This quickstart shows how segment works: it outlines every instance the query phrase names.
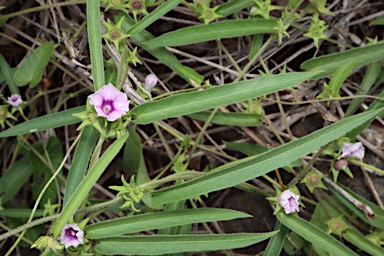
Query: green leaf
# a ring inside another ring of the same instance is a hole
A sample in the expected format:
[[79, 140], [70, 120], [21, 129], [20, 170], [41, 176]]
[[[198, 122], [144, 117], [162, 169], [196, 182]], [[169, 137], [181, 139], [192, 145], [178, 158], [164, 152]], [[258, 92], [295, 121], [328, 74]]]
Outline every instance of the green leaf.
[[184, 28], [175, 31], [169, 32], [149, 41], [145, 42], [145, 45], [156, 46], [178, 46], [192, 44], [216, 39], [237, 37], [262, 33], [276, 33], [278, 29], [278, 24], [276, 20], [254, 19], [249, 20], [229, 20], [221, 21], [205, 25], [197, 25]]
[[327, 252], [333, 255], [343, 256], [347, 256], [358, 255], [330, 235], [326, 233], [317, 227], [306, 221], [292, 214], [286, 214], [282, 211], [279, 211], [276, 215], [280, 222], [290, 229], [298, 234], [306, 240], [318, 246]]
[[[369, 120], [355, 129], [348, 133], [348, 137], [352, 139], [353, 139], [363, 131], [376, 117], [377, 116], [373, 117]], [[384, 101], [379, 99], [376, 99], [375, 101], [370, 104], [367, 110], [368, 111], [378, 109], [383, 109], [384, 107]], [[384, 118], [384, 110], [382, 110], [378, 115], [379, 117]], [[384, 90], [382, 90], [378, 97], [383, 98], [384, 98]]]
[[254, 35], [252, 40], [251, 49], [249, 54], [249, 58], [247, 59], [251, 60], [253, 59], [255, 55], [259, 52], [262, 46], [263, 42], [264, 34], [258, 34]]
[[77, 117], [72, 116], [72, 114], [79, 113], [85, 111], [85, 106], [81, 106], [66, 110], [56, 113], [50, 114], [32, 119], [16, 125], [0, 133], [0, 138], [14, 136], [47, 130], [81, 122], [81, 120]]
[[267, 247], [264, 252], [262, 256], [276, 256], [281, 254], [281, 251], [283, 247], [284, 242], [288, 233], [289, 229], [285, 226], [278, 220], [277, 219], [274, 230], [276, 231], [280, 231], [279, 233], [272, 237], [268, 243]]
[[377, 17], [375, 20], [370, 23], [370, 25], [384, 25], [384, 15]]
[[[185, 77], [188, 77], [189, 80], [191, 80], [194, 82], [199, 85], [204, 81], [204, 76], [203, 76], [198, 73], [193, 69], [189, 67], [181, 65], [178, 65], [178, 68], [180, 72], [184, 74]], [[192, 83], [191, 81], [189, 82]]]
[[247, 8], [255, 4], [255, 1], [253, 0], [232, 0], [218, 6], [216, 10], [216, 14], [223, 16], [227, 16], [246, 8]]
[[89, 170], [88, 174], [82, 181], [69, 201], [63, 209], [59, 217], [52, 228], [51, 232], [56, 239], [59, 236], [64, 226], [78, 208], [82, 202], [88, 195], [93, 186], [97, 181], [107, 167], [112, 161], [119, 152], [128, 137], [128, 134], [117, 139], [114, 143], [110, 145], [104, 153], [91, 169]]
[[318, 70], [322, 72], [311, 78], [314, 79], [325, 77], [335, 72], [337, 68], [348, 63], [356, 62], [354, 67], [358, 67], [372, 63], [384, 59], [384, 41], [373, 45], [369, 45], [365, 46], [344, 51], [345, 52], [336, 53], [311, 59], [306, 61], [301, 64], [300, 68], [307, 70]]
[[[366, 95], [370, 92], [369, 91], [375, 82], [381, 70], [381, 62], [379, 62], [381, 61], [375, 62], [368, 65], [366, 73], [364, 76], [363, 81], [361, 82], [360, 89], [362, 90], [357, 90], [356, 94], [354, 95]], [[349, 105], [345, 113], [345, 117], [352, 115], [359, 107], [364, 100], [364, 98], [354, 98], [350, 104]]]
[[134, 108], [130, 113], [138, 117], [133, 121], [138, 124], [145, 124], [162, 119], [184, 115], [238, 102], [257, 97], [288, 88], [297, 84], [315, 75], [318, 71], [314, 73], [310, 72], [280, 74], [260, 77], [250, 80], [213, 87], [202, 91], [198, 91], [182, 94], [175, 95], [167, 98], [142, 104]]
[[268, 149], [266, 147], [255, 144], [239, 143], [228, 142], [224, 141], [224, 143], [227, 147], [228, 149], [240, 152], [248, 156], [254, 156], [268, 151]]
[[76, 190], [80, 183], [83, 179], [87, 169], [90, 158], [97, 140], [99, 136], [99, 132], [91, 126], [85, 126], [76, 148], [68, 175], [64, 194], [63, 205], [65, 206], [70, 198]]
[[[260, 120], [261, 119], [261, 115], [256, 114], [240, 113], [218, 112], [217, 112], [211, 121], [211, 123], [216, 124], [234, 126], [250, 126], [252, 127], [263, 124]], [[189, 117], [197, 120], [206, 121], [210, 115], [212, 113], [210, 112], [200, 112], [196, 113], [187, 115]]]
[[[132, 40], [142, 48], [159, 60], [162, 63], [167, 66], [176, 73], [189, 83], [190, 83], [189, 78], [179, 69], [182, 65], [176, 57], [164, 47], [154, 47], [151, 45], [146, 45], [142, 43], [150, 40], [155, 37], [150, 33], [144, 30], [132, 36]], [[124, 31], [126, 31], [136, 24], [134, 20], [129, 16], [123, 13], [124, 17], [122, 27]], [[122, 17], [120, 16], [115, 16], [115, 19], [118, 20]]]
[[50, 59], [54, 49], [54, 41], [49, 42], [44, 44], [35, 49], [27, 58], [23, 64], [16, 71], [13, 76], [14, 83], [20, 86], [24, 86], [30, 83], [30, 88], [35, 87], [40, 81], [43, 74], [43, 70], [47, 65]]
[[10, 90], [12, 94], [20, 94], [19, 88], [17, 86], [14, 82], [13, 79], [13, 71], [10, 67], [5, 59], [1, 53], [0, 56], [0, 69], [4, 77], [9, 89]]
[[151, 12], [149, 15], [147, 15], [137, 23], [130, 28], [127, 32], [127, 34], [133, 35], [138, 33], [142, 31], [154, 22], [165, 15], [168, 12], [178, 5], [182, 0], [169, 0], [164, 3]]
[[338, 198], [338, 200], [348, 208], [362, 220], [373, 227], [380, 228], [384, 227], [384, 210], [379, 207], [376, 205], [363, 198], [349, 189], [345, 187], [340, 184], [337, 184], [341, 187], [350, 194], [350, 195], [358, 200], [363, 203], [369, 206], [375, 214], [373, 221], [367, 217], [365, 215], [362, 211], [362, 210], [358, 208], [332, 187], [325, 183], [325, 184], [330, 191]]
[[254, 157], [247, 158], [246, 160], [240, 160], [233, 162], [226, 168], [218, 168], [218, 171], [213, 170], [206, 175], [182, 184], [170, 187], [153, 192], [152, 201], [153, 204], [163, 204], [190, 198], [233, 186], [267, 173], [275, 169], [286, 165], [299, 158], [340, 137], [350, 130], [376, 115], [380, 110], [368, 111], [342, 120], [306, 136]]
[[200, 209], [191, 209], [167, 211], [139, 215], [114, 219], [112, 220], [101, 222], [86, 227], [85, 230], [87, 234], [86, 237], [90, 239], [98, 239], [105, 238], [149, 230], [158, 229], [177, 226], [192, 223], [208, 222], [224, 220], [229, 220], [250, 217], [248, 214], [232, 210], [224, 209], [202, 208]]
[[29, 178], [33, 174], [33, 170], [31, 166], [27, 157], [23, 157], [23, 158], [14, 163], [8, 170], [8, 171], [3, 174], [0, 179], [0, 185], [1, 203], [4, 203], [8, 201], [13, 198], [24, 185], [24, 184]]
[[377, 256], [381, 256], [384, 255], [384, 249], [374, 244], [362, 235], [357, 231], [353, 229], [347, 229], [342, 235], [343, 238], [347, 241], [364, 251], [371, 255]]
[[[41, 156], [42, 156], [50, 163], [51, 167], [47, 166], [31, 149], [28, 153], [28, 158], [31, 166], [33, 170], [33, 187], [32, 191], [33, 197], [36, 200], [43, 188], [47, 183], [52, 176], [54, 170], [58, 168], [63, 159], [63, 152], [60, 140], [56, 137], [50, 137], [44, 151], [44, 147], [41, 143], [34, 145], [35, 151], [39, 152]], [[52, 182], [42, 197], [40, 201], [40, 206], [43, 206], [49, 199], [51, 203], [56, 201], [61, 183], [59, 179], [57, 179], [56, 182]], [[46, 153], [49, 155], [49, 161], [47, 158]]]
[[[173, 235], [190, 234], [191, 232], [192, 227], [192, 223], [188, 223], [190, 224], [185, 224], [181, 226], [176, 226], [159, 229], [158, 228], [157, 234], [160, 235]], [[187, 209], [187, 207], [184, 200], [176, 202], [174, 202], [167, 204], [164, 208], [164, 212], [178, 210]]]
[[91, 61], [92, 69], [92, 74], [94, 85], [95, 90], [100, 89], [105, 84], [104, 71], [104, 62], [102, 50], [101, 25], [100, 27], [100, 0], [87, 0], [86, 8], [87, 14], [87, 24], [88, 40], [90, 52]]
[[206, 235], [190, 235], [168, 236], [140, 236], [114, 237], [102, 240], [95, 247], [96, 251], [105, 255], [119, 254], [122, 255], [158, 255], [171, 253], [190, 252], [197, 252], [221, 250], [245, 247], [264, 240], [276, 234], [275, 232], [257, 234], [249, 233]]
[[330, 81], [329, 85], [331, 89], [331, 95], [335, 97], [338, 96], [341, 86], [347, 78], [353, 69], [354, 65], [355, 67], [355, 62], [350, 62], [352, 63], [347, 63], [337, 69], [332, 77], [331, 81]]
[[[124, 159], [123, 157], [124, 168], [127, 172], [129, 176], [136, 175], [138, 171], [140, 163], [140, 158], [142, 158], [142, 146], [140, 141], [140, 137], [136, 132], [136, 125], [129, 128], [129, 133], [130, 135], [126, 142], [124, 149]], [[141, 184], [143, 183], [139, 183], [139, 185]]]

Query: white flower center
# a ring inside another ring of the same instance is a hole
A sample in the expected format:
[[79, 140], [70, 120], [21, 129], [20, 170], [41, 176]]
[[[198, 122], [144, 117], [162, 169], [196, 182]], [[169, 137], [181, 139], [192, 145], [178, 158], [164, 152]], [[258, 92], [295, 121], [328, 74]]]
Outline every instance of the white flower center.
[[112, 108], [113, 107], [109, 104], [104, 104], [106, 105], [102, 106], [102, 109], [105, 114], [109, 114], [111, 112]]

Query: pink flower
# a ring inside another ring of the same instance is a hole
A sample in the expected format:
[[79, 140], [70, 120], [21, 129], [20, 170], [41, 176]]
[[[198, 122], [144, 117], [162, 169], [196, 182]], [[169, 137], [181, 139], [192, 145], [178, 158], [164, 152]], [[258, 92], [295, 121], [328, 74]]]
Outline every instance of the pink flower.
[[90, 99], [90, 104], [94, 106], [96, 110], [98, 116], [105, 117], [109, 121], [114, 121], [124, 116], [129, 109], [129, 102], [126, 94], [116, 89], [113, 85], [109, 83], [109, 84], [105, 85], [94, 93], [88, 96]]
[[8, 103], [14, 107], [20, 107], [22, 105], [23, 101], [20, 95], [16, 94], [14, 94], [9, 97], [8, 98]]
[[361, 142], [353, 143], [351, 143], [345, 142], [342, 148], [342, 154], [338, 159], [342, 158], [351, 157], [357, 158], [361, 160], [364, 158], [365, 150]]
[[145, 81], [145, 88], [146, 90], [150, 90], [156, 85], [158, 81], [157, 77], [153, 74], [150, 74], [146, 76]]
[[76, 223], [72, 224], [66, 224], [61, 232], [60, 241], [64, 245], [66, 249], [71, 246], [76, 247], [80, 244], [84, 244], [83, 237], [84, 237], [84, 233]]
[[295, 212], [299, 212], [299, 204], [298, 200], [300, 196], [295, 194], [289, 190], [286, 190], [282, 192], [282, 194], [278, 197], [278, 201], [279, 205], [283, 207], [286, 214], [287, 214], [297, 211]]

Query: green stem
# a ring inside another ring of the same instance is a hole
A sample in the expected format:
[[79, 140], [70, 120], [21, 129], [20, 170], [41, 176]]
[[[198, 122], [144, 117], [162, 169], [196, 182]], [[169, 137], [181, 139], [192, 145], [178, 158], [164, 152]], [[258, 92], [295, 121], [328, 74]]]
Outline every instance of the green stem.
[[347, 160], [352, 163], [359, 166], [364, 167], [367, 169], [371, 170], [380, 174], [380, 175], [384, 175], [384, 170], [382, 170], [376, 167], [365, 163], [358, 160], [359, 159], [352, 158], [348, 158]]
[[149, 192], [154, 190], [155, 188], [160, 186], [168, 182], [176, 181], [181, 180], [185, 180], [197, 178], [206, 175], [205, 173], [193, 171], [184, 171], [186, 172], [181, 172], [170, 175], [159, 180], [154, 180], [140, 186], [145, 192]]

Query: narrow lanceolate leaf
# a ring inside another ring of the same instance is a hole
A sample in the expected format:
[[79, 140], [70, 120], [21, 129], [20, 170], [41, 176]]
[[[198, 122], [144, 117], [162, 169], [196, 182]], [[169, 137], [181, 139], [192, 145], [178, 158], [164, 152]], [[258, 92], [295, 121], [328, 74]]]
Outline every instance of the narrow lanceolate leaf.
[[80, 183], [83, 179], [87, 169], [89, 160], [92, 153], [98, 137], [99, 137], [99, 132], [91, 126], [86, 126], [83, 131], [80, 139], [77, 145], [76, 149], [71, 166], [69, 171], [65, 189], [63, 204], [65, 206], [70, 198], [73, 194], [77, 188]]
[[176, 46], [192, 44], [216, 39], [237, 37], [261, 33], [276, 33], [278, 29], [277, 20], [252, 19], [250, 20], [227, 20], [204, 25], [191, 26], [167, 33], [152, 40], [145, 42], [146, 45], [157, 46]]
[[[381, 70], [381, 62], [379, 61], [368, 65], [367, 69], [362, 82], [361, 81], [360, 89], [362, 90], [357, 90], [356, 94], [354, 95], [367, 95], [370, 90], [374, 84]], [[345, 117], [352, 115], [359, 107], [364, 100], [364, 98], [354, 98], [350, 104], [349, 105], [345, 113]]]
[[250, 99], [288, 88], [306, 80], [315, 75], [318, 71], [313, 72], [293, 73], [265, 76], [245, 81], [218, 86], [207, 89], [203, 91], [199, 91], [176, 95], [163, 99], [142, 104], [132, 110], [130, 114], [138, 116], [133, 122], [140, 124], [145, 124], [162, 119], [184, 115], [193, 113]]
[[232, 210], [224, 209], [203, 208], [199, 209], [190, 209], [167, 211], [155, 213], [150, 213], [127, 217], [120, 218], [102, 222], [88, 226], [85, 229], [88, 238], [93, 239], [97, 239], [139, 232], [147, 230], [159, 229], [193, 223], [207, 222], [236, 219], [240, 218], [251, 217], [248, 214]]
[[226, 168], [222, 168], [217, 171], [213, 170], [206, 175], [188, 182], [163, 189], [153, 192], [152, 203], [159, 205], [190, 198], [233, 186], [267, 173], [275, 169], [286, 165], [297, 159], [310, 153], [322, 146], [340, 137], [350, 130], [376, 115], [381, 111], [380, 110], [368, 111], [345, 119], [299, 139], [288, 143], [256, 156], [248, 159], [250, 160], [238, 160], [240, 163], [233, 162], [233, 164]]
[[27, 133], [43, 131], [49, 129], [55, 128], [63, 126], [78, 123], [82, 121], [77, 117], [72, 116], [73, 114], [78, 113], [85, 111], [85, 106], [81, 106], [66, 110], [56, 113], [50, 114], [33, 119], [24, 122], [6, 130], [0, 133], [0, 138], [4, 137], [15, 136], [22, 134], [27, 134]]
[[270, 232], [268, 233], [242, 233], [234, 234], [202, 235], [185, 235], [171, 236], [173, 235], [140, 236], [114, 237], [102, 240], [95, 247], [96, 251], [105, 255], [113, 255], [117, 254], [122, 255], [156, 255], [187, 252], [197, 252], [223, 250], [228, 249], [245, 247], [262, 241], [276, 234], [276, 232]]
[[344, 256], [356, 256], [357, 254], [331, 236], [312, 224], [292, 214], [286, 214], [280, 210], [276, 215], [280, 222], [299, 235], [308, 241], [318, 246], [325, 251], [333, 255]]
[[362, 220], [367, 223], [367, 224], [377, 228], [382, 228], [384, 225], [384, 210], [380, 208], [380, 207], [365, 199], [364, 198], [345, 187], [340, 184], [337, 185], [341, 186], [348, 193], [359, 201], [371, 208], [375, 215], [373, 219], [368, 218], [363, 212], [361, 209], [360, 209], [354, 204], [347, 199], [345, 197], [332, 187], [327, 184], [326, 185], [328, 188], [340, 201], [343, 204], [347, 207]]
[[147, 27], [171, 10], [181, 2], [183, 0], [169, 0], [164, 3], [158, 7], [148, 15], [147, 15], [127, 31], [127, 34], [133, 35], [144, 30]]
[[2, 54], [0, 54], [0, 69], [8, 86], [8, 87], [12, 94], [20, 94], [19, 88], [17, 86], [14, 82], [13, 79], [13, 71], [10, 67]]
[[33, 173], [33, 169], [27, 157], [23, 157], [12, 165], [0, 178], [0, 186], [1, 202], [6, 203], [15, 196], [24, 185], [24, 184], [30, 177]]
[[300, 67], [306, 70], [321, 70], [322, 72], [314, 76], [313, 79], [324, 77], [329, 75], [333, 73], [339, 67], [349, 63], [355, 62], [355, 67], [357, 67], [365, 65], [384, 59], [384, 41], [374, 45], [368, 45], [363, 47], [347, 50], [343, 52], [328, 55], [308, 60], [302, 63]]
[[268, 243], [267, 247], [264, 252], [262, 256], [273, 256], [280, 255], [285, 240], [288, 233], [289, 229], [285, 226], [278, 220], [277, 219], [274, 230], [279, 232], [279, 233], [271, 238]]
[[218, 15], [227, 16], [241, 10], [245, 8], [247, 8], [255, 4], [255, 1], [253, 0], [233, 0], [222, 4], [216, 9], [216, 12]]
[[13, 79], [15, 83], [19, 86], [23, 86], [29, 83], [31, 88], [37, 85], [41, 78], [43, 74], [43, 70], [48, 63], [53, 52], [54, 46], [54, 41], [49, 42], [44, 44], [35, 49], [28, 57], [18, 70], [14, 74]]
[[384, 249], [373, 243], [356, 230], [352, 229], [347, 229], [342, 235], [344, 239], [364, 251], [371, 255], [380, 256], [384, 255]]
[[86, 8], [87, 12], [87, 25], [88, 37], [90, 52], [92, 70], [92, 74], [94, 83], [95, 90], [99, 89], [104, 85], [105, 81], [104, 76], [104, 72], [102, 46], [101, 34], [100, 21], [100, 0], [87, 0]]
[[52, 228], [51, 232], [56, 239], [59, 236], [65, 224], [66, 224], [83, 201], [88, 195], [93, 186], [97, 181], [107, 167], [119, 152], [128, 137], [128, 134], [117, 139], [114, 143], [110, 145], [93, 167], [89, 170], [88, 174], [82, 181], [69, 201], [63, 209], [61, 214], [57, 220]]
[[[212, 117], [211, 123], [216, 124], [234, 126], [256, 126], [261, 124], [263, 123], [259, 120], [261, 119], [261, 115], [256, 114], [240, 113], [218, 112], [218, 114], [217, 112], [213, 118]], [[207, 112], [200, 112], [192, 114], [189, 114], [188, 117], [198, 120], [205, 121], [209, 118], [211, 112], [205, 111]]]

